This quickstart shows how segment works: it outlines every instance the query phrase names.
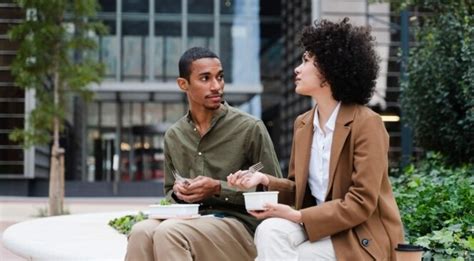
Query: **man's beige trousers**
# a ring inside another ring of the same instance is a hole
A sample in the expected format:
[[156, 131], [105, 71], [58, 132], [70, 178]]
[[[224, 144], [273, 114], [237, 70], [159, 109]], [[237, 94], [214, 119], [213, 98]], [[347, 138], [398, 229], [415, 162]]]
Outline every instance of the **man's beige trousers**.
[[162, 221], [151, 219], [142, 221], [134, 225], [128, 239], [127, 253], [125, 260], [130, 261], [147, 261], [178, 260], [182, 261], [191, 260], [203, 261], [212, 260], [254, 260], [256, 256], [256, 250], [252, 237], [243, 225], [238, 220], [231, 218], [201, 217], [199, 218], [186, 220], [178, 219], [170, 219]]

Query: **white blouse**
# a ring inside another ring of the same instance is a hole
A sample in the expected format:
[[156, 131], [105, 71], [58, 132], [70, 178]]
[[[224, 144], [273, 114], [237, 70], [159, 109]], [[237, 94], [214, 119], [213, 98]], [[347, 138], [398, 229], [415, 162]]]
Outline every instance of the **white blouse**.
[[329, 168], [331, 149], [336, 120], [340, 107], [340, 101], [334, 110], [324, 127], [324, 133], [319, 125], [318, 107], [317, 109], [316, 107], [313, 124], [313, 130], [314, 132], [312, 141], [311, 152], [309, 167], [309, 178], [308, 183], [312, 194], [315, 198], [318, 205], [324, 202], [327, 190], [329, 175]]

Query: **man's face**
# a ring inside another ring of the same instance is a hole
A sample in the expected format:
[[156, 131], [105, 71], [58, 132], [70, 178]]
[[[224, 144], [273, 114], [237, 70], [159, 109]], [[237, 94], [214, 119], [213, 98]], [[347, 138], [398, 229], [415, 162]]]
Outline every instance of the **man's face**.
[[222, 66], [219, 59], [215, 58], [202, 58], [192, 62], [190, 78], [186, 85], [188, 86], [186, 90], [191, 108], [196, 108], [200, 107], [209, 110], [215, 110], [219, 108], [222, 100], [224, 85], [224, 76]]

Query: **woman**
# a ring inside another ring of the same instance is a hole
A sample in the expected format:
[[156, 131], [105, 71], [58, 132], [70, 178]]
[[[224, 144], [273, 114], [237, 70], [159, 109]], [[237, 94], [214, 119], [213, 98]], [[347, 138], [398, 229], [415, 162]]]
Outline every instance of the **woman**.
[[352, 26], [346, 18], [338, 23], [323, 20], [303, 30], [300, 41], [305, 50], [301, 63], [295, 70], [296, 93], [312, 97], [316, 105], [313, 109], [297, 117], [294, 126], [294, 134], [288, 179], [281, 179], [259, 172], [249, 175], [243, 170], [228, 176], [229, 185], [245, 190], [262, 184], [269, 190], [279, 190], [279, 200], [282, 204], [267, 204], [264, 212], [251, 212], [256, 218], [265, 219], [256, 230], [255, 241], [258, 252], [258, 260], [395, 260], [395, 246], [404, 241], [401, 220], [388, 177], [388, 159], [389, 137], [380, 116], [364, 106], [372, 96], [378, 71], [378, 58], [374, 50], [374, 40], [367, 28]]

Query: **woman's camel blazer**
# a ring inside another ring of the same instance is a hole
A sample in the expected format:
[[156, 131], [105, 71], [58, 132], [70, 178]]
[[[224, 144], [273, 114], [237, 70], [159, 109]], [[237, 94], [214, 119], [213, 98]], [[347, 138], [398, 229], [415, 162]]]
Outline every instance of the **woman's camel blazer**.
[[279, 202], [291, 205], [301, 210], [303, 223], [310, 241], [316, 241], [327, 236], [331, 236], [332, 243], [338, 260], [396, 260], [394, 250], [397, 244], [403, 242], [403, 230], [399, 211], [393, 195], [388, 175], [388, 159], [389, 137], [380, 116], [365, 106], [341, 104], [340, 110], [337, 117], [333, 138], [330, 160], [328, 188], [324, 204], [317, 205], [309, 190], [308, 182], [310, 156], [313, 133], [313, 121], [315, 108], [297, 117], [294, 126], [294, 134], [289, 168], [288, 179], [279, 179], [268, 175], [270, 182], [267, 190], [279, 190]]

